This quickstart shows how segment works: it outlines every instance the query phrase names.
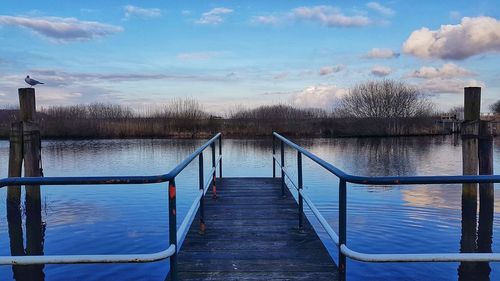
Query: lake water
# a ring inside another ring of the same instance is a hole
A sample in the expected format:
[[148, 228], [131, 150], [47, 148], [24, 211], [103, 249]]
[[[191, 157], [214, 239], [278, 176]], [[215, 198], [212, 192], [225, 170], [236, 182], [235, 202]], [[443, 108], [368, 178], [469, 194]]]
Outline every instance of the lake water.
[[[167, 184], [146, 185], [82, 186], [42, 186], [42, 214], [45, 230], [43, 248], [44, 254], [107, 254], [144, 253], [164, 250], [168, 245], [168, 221]], [[367, 186], [349, 184], [348, 189], [348, 246], [354, 250], [371, 253], [404, 253], [459, 252], [461, 235], [461, 185]], [[304, 139], [296, 141], [302, 146], [349, 173], [374, 176], [405, 175], [459, 175], [461, 171], [461, 146], [451, 137], [410, 137], [406, 138], [388, 138]], [[62, 141], [43, 141], [43, 165], [45, 176], [124, 175], [149, 175], [166, 173], [205, 140], [106, 140]], [[64, 265], [49, 265], [33, 268], [34, 274], [28, 280], [44, 279], [49, 280], [164, 280], [168, 272], [168, 260], [147, 264]], [[347, 260], [347, 280], [458, 280], [458, 263], [405, 263], [371, 264]], [[272, 176], [271, 140], [227, 140], [223, 141], [224, 176]], [[304, 188], [332, 226], [337, 229], [338, 179], [304, 157]], [[178, 189], [178, 222], [181, 222], [197, 191], [198, 171], [196, 160], [176, 178]], [[5, 209], [6, 187], [0, 190], [0, 255], [10, 255], [10, 241]], [[0, 141], [0, 177], [6, 177], [8, 153], [8, 141]], [[493, 252], [500, 252], [497, 234], [500, 230], [500, 222], [497, 215], [493, 222]], [[500, 172], [500, 139], [496, 139], [494, 150], [495, 172]], [[12, 266], [0, 266], [0, 280], [13, 280]], [[321, 230], [320, 235], [336, 261], [337, 249]], [[287, 150], [285, 161], [294, 173], [296, 152]], [[500, 264], [492, 262], [490, 280], [500, 280]], [[500, 191], [496, 185], [495, 216], [500, 210]], [[207, 168], [211, 161], [208, 149], [205, 159]], [[313, 225], [318, 225], [307, 210]]]

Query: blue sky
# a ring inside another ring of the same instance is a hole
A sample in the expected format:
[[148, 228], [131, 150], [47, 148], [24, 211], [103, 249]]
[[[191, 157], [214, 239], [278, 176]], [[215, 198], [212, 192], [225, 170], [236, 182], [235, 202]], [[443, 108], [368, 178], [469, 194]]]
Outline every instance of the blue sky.
[[119, 103], [137, 107], [154, 107], [178, 97], [197, 98], [208, 110], [216, 112], [225, 111], [236, 106], [252, 107], [264, 104], [283, 102], [300, 106], [329, 108], [353, 85], [362, 81], [387, 78], [405, 81], [418, 87], [444, 110], [462, 103], [463, 86], [483, 86], [483, 111], [500, 96], [500, 10], [494, 1], [398, 1], [177, 1], [48, 1], [3, 1], [0, 10], [0, 105], [17, 104], [17, 88], [24, 87], [23, 77], [27, 74], [46, 83], [36, 89], [39, 106], [99, 102]]

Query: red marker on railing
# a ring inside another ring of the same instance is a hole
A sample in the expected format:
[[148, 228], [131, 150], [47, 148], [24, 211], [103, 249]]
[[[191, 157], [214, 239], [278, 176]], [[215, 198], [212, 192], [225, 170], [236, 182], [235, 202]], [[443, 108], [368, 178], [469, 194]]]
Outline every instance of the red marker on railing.
[[213, 187], [212, 194], [212, 198], [215, 199], [217, 198], [216, 189], [216, 177], [217, 176], [213, 175]]

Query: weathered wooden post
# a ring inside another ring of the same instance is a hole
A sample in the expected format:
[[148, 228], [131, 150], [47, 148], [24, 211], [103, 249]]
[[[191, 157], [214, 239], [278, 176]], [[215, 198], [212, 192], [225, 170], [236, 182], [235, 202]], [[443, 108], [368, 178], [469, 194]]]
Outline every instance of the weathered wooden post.
[[[481, 89], [480, 87], [466, 87], [464, 90], [464, 122], [462, 130], [462, 151], [463, 173], [465, 175], [477, 175], [478, 171], [478, 165], [479, 161], [478, 154], [478, 141], [479, 129], [480, 111]], [[477, 184], [463, 184], [462, 200], [466, 200], [469, 203], [476, 205], [477, 203]]]
[[[493, 143], [492, 124], [488, 121], [480, 121], [479, 138], [479, 175], [494, 175], [493, 166]], [[479, 220], [479, 234], [481, 234], [481, 224], [483, 218], [488, 224], [489, 239], [490, 243], [487, 250], [491, 253], [491, 236], [494, 206], [494, 183], [481, 183], [479, 186], [479, 200], [480, 204], [479, 213], [480, 211]], [[482, 246], [478, 246], [478, 250], [481, 250]]]
[[[463, 170], [463, 175], [477, 175], [478, 171], [478, 141], [479, 129], [480, 111], [481, 89], [480, 87], [466, 87], [464, 94], [464, 120], [462, 136], [463, 142], [462, 146]], [[466, 193], [476, 196], [477, 190], [476, 184], [463, 186], [466, 187], [475, 188], [476, 190], [468, 189]]]
[[[23, 147], [21, 156], [24, 161], [24, 172], [26, 177], [37, 177], [41, 176], [41, 167], [40, 163], [41, 155], [41, 142], [40, 131], [35, 121], [36, 108], [35, 99], [35, 88], [21, 88], [19, 91], [20, 115], [22, 126], [22, 142]], [[40, 214], [41, 210], [40, 186], [26, 186], [26, 211], [28, 215], [35, 214]], [[20, 157], [16, 154], [16, 158]]]
[[[23, 131], [21, 122], [16, 122], [11, 125], [10, 137], [9, 158], [8, 177], [20, 177], [21, 175], [23, 156]], [[14, 215], [20, 210], [21, 190], [21, 186], [9, 186], [7, 192], [7, 213], [8, 219], [12, 213]]]
[[20, 117], [21, 121], [26, 122], [32, 122], [35, 120], [36, 110], [35, 93], [35, 89], [33, 88], [19, 88], [18, 91], [20, 106]]
[[[484, 253], [492, 253], [492, 248], [493, 223], [494, 217], [494, 183], [481, 183], [479, 186], [479, 218], [478, 229], [477, 252]], [[479, 175], [493, 175], [493, 137], [491, 123], [488, 121], [480, 121], [479, 134], [479, 145], [478, 149], [479, 153]], [[477, 264], [477, 271], [478, 280], [488, 280], [491, 269], [488, 262], [482, 262]]]
[[[479, 127], [480, 111], [481, 87], [466, 87], [464, 90], [464, 122], [462, 128], [462, 151], [463, 175], [477, 175], [478, 171], [478, 143]], [[462, 223], [460, 247], [460, 252], [465, 253], [472, 253], [476, 251], [477, 246], [476, 242], [477, 236], [476, 226], [477, 222], [477, 184], [463, 184], [462, 191]], [[459, 267], [459, 280], [468, 280], [474, 273], [475, 264], [470, 262], [462, 262]]]
[[[24, 243], [22, 223], [21, 200], [21, 186], [9, 186], [7, 192], [7, 218], [11, 255], [16, 256], [20, 256], [25, 254], [24, 249]], [[23, 137], [22, 122], [16, 122], [11, 125], [10, 139], [9, 158], [8, 177], [19, 177], [21, 176], [23, 153]], [[25, 272], [22, 267], [14, 266], [12, 268], [14, 280], [27, 280]]]
[[[26, 251], [26, 255], [43, 255], [42, 241], [43, 239], [43, 229], [41, 213], [41, 194], [39, 185], [34, 185], [30, 186], [26, 186], [26, 196], [25, 200], [26, 204], [26, 234], [27, 238]], [[35, 124], [30, 122], [23, 122], [23, 129], [24, 151], [24, 169], [26, 177], [37, 177], [41, 176], [41, 172], [39, 163], [40, 155], [40, 132]]]
[[[26, 177], [38, 177], [42, 175], [41, 166], [41, 142], [40, 131], [35, 121], [36, 108], [34, 88], [22, 88], [18, 89], [20, 109], [20, 122], [13, 123], [11, 128], [9, 162], [9, 177], [21, 177], [21, 169], [24, 159], [24, 172]], [[21, 190], [20, 186], [9, 186], [7, 198], [7, 213], [9, 224], [9, 231], [11, 242], [11, 255], [43, 255], [44, 227], [41, 215], [41, 203], [40, 186], [35, 186], [26, 186], [25, 190], [26, 210], [26, 250], [23, 246], [22, 229], [20, 208]], [[26, 266], [22, 271], [28, 275], [30, 280], [39, 280], [43, 273], [43, 265]], [[16, 272], [15, 268], [12, 269]]]
[[[20, 108], [19, 115], [21, 122], [14, 122], [11, 127], [8, 177], [20, 177], [22, 165], [24, 160], [25, 176], [40, 176], [40, 169], [39, 165], [40, 153], [40, 140], [39, 131], [34, 122], [35, 118], [35, 88], [22, 88], [18, 89]], [[7, 211], [8, 217], [10, 212], [14, 212], [20, 208], [21, 190], [20, 186], [8, 186], [7, 199]], [[27, 188], [27, 199], [30, 198], [30, 203], [32, 202], [31, 198], [37, 198], [37, 189], [32, 190]], [[38, 193], [38, 198], [40, 197]]]

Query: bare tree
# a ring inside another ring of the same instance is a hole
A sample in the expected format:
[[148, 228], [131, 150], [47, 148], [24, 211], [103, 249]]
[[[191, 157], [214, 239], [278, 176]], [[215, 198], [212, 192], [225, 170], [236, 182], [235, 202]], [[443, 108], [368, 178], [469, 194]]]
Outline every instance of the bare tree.
[[171, 100], [157, 111], [156, 113], [153, 113], [153, 116], [162, 118], [187, 119], [192, 120], [205, 118], [209, 116], [205, 111], [199, 101], [193, 98], [176, 98]]
[[494, 103], [490, 106], [490, 110], [494, 113], [500, 114], [500, 100], [498, 100], [498, 101]]
[[434, 106], [418, 89], [405, 83], [392, 80], [383, 80], [379, 81], [370, 81], [361, 83], [354, 86], [347, 95], [341, 98], [339, 107], [337, 113], [341, 116], [345, 117], [366, 118], [400, 118], [428, 116], [432, 114]]
[[463, 114], [464, 110], [464, 107], [462, 106], [454, 106], [456, 107], [452, 107], [448, 112], [448, 113], [453, 114]]
[[65, 119], [69, 120], [82, 119], [90, 119], [94, 120], [101, 119], [111, 119], [130, 118], [134, 117], [132, 110], [128, 107], [120, 105], [115, 104], [93, 103], [94, 104], [84, 105], [60, 106], [51, 106], [47, 108], [42, 108], [41, 112], [46, 114], [52, 118]]
[[133, 111], [128, 107], [125, 106], [114, 104], [94, 103], [87, 106], [87, 110], [88, 118], [93, 119], [112, 119], [129, 118], [133, 117]]

